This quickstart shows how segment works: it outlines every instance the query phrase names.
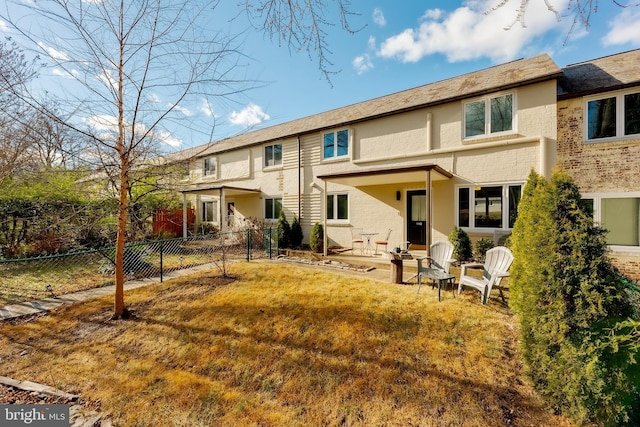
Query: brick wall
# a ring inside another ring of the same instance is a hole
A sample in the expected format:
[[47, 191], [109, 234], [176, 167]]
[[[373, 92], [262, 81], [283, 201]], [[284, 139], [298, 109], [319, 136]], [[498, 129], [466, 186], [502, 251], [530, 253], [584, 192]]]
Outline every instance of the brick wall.
[[640, 139], [627, 140], [615, 142], [593, 143], [584, 143], [583, 111], [584, 103], [582, 98], [558, 102], [558, 141], [557, 164], [572, 176], [583, 193], [598, 192], [619, 192], [640, 191]]
[[[613, 192], [640, 192], [640, 139], [636, 139], [612, 142], [596, 143], [584, 143], [584, 126], [583, 122], [584, 102], [583, 98], [578, 98], [558, 102], [558, 126], [557, 165], [569, 173], [574, 179], [582, 193]], [[640, 254], [611, 252], [610, 256], [615, 266], [632, 279], [640, 281]]]

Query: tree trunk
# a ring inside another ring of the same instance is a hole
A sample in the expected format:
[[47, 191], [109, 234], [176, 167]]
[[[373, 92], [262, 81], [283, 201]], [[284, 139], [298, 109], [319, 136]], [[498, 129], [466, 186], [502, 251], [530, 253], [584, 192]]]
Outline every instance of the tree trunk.
[[115, 278], [114, 319], [119, 319], [125, 317], [124, 292], [124, 257], [127, 222], [127, 209], [129, 190], [129, 156], [130, 150], [125, 149], [124, 93], [123, 86], [124, 60], [124, 39], [122, 26], [124, 17], [124, 3], [122, 0], [120, 3], [119, 29], [120, 51], [118, 66], [118, 93], [117, 97], [118, 117], [118, 136], [116, 146], [120, 161], [120, 180], [118, 214], [118, 222], [116, 242], [115, 263]]
[[118, 218], [118, 222], [116, 242], [115, 261], [115, 288], [114, 311], [113, 318], [117, 319], [125, 317], [124, 293], [124, 283], [125, 279], [124, 270], [124, 254], [125, 248], [127, 216], [128, 172], [123, 170], [121, 176], [120, 190], [119, 195]]

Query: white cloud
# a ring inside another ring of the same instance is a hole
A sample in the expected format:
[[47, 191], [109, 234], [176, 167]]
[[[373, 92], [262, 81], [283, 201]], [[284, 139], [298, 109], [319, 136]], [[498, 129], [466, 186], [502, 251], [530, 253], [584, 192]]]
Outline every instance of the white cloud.
[[368, 47], [369, 50], [374, 51], [375, 51], [376, 47], [376, 40], [374, 36], [370, 36], [367, 43]]
[[74, 69], [69, 70], [69, 71], [61, 69], [62, 68], [53, 68], [51, 71], [54, 76], [57, 76], [68, 79], [72, 79], [77, 77], [80, 75], [79, 74], [78, 70]]
[[110, 71], [105, 69], [104, 73], [97, 76], [95, 77], [99, 80], [112, 88], [116, 88], [117, 86], [117, 82]]
[[147, 98], [150, 103], [158, 104], [161, 103], [161, 99], [158, 94], [152, 93], [150, 94], [149, 94]]
[[177, 138], [176, 138], [166, 131], [162, 131], [154, 134], [154, 136], [160, 140], [161, 141], [172, 147], [176, 148], [181, 146], [183, 141]]
[[365, 55], [358, 56], [351, 62], [356, 71], [358, 75], [360, 75], [370, 70], [374, 67], [369, 54], [363, 54]]
[[636, 8], [628, 8], [621, 11], [609, 24], [610, 30], [602, 39], [604, 46], [620, 45], [629, 43], [634, 44], [640, 44], [640, 9]]
[[270, 116], [263, 111], [262, 107], [251, 103], [246, 107], [238, 112], [235, 111], [230, 114], [229, 119], [232, 124], [237, 125], [242, 125], [247, 127], [251, 126], [255, 126], [269, 120]]
[[207, 117], [214, 117], [215, 115], [213, 107], [210, 102], [206, 99], [202, 99], [201, 101], [199, 111]]
[[1, 20], [0, 21], [0, 32], [7, 32], [8, 28], [7, 23]]
[[386, 26], [386, 20], [384, 15], [381, 9], [376, 7], [373, 12], [372, 18], [374, 23], [379, 26], [382, 27]]
[[[85, 123], [92, 129], [97, 132], [99, 137], [107, 140], [114, 139], [118, 129], [118, 121], [117, 117], [109, 115], [97, 115], [82, 119]], [[180, 147], [183, 141], [173, 136], [170, 132], [162, 130], [155, 130], [148, 133], [148, 137], [164, 143], [172, 147]], [[148, 131], [148, 128], [145, 124], [139, 123], [136, 126], [136, 131], [138, 135], [142, 135]], [[125, 126], [129, 126], [129, 124], [125, 124]]]
[[[556, 15], [548, 10], [543, 2], [531, 2], [525, 16], [526, 28], [518, 23], [509, 30], [503, 29], [513, 23], [517, 15], [516, 10], [505, 6], [486, 14], [496, 4], [495, 0], [471, 0], [463, 3], [463, 6], [449, 12], [436, 9], [427, 10], [422, 16], [420, 25], [416, 28], [408, 28], [381, 43], [378, 55], [385, 58], [396, 58], [403, 62], [416, 62], [429, 55], [442, 54], [451, 62], [470, 60], [486, 57], [495, 62], [504, 62], [517, 57], [524, 48], [536, 38], [557, 27], [562, 32], [565, 26], [558, 26]], [[553, 6], [558, 10], [562, 10], [570, 0], [557, 0]]]
[[117, 117], [108, 115], [96, 115], [82, 120], [93, 129], [99, 131], [113, 131], [117, 130], [118, 126], [118, 122]]
[[169, 104], [168, 106], [173, 108], [173, 110], [177, 111], [182, 113], [183, 115], [188, 117], [192, 115], [192, 112], [188, 109], [184, 107], [178, 106], [180, 105]]
[[428, 9], [423, 15], [420, 20], [422, 21], [425, 20], [438, 20], [442, 16], [444, 12], [440, 9]]
[[38, 42], [38, 46], [43, 50], [47, 53], [46, 54], [56, 61], [68, 61], [71, 59], [70, 58], [65, 52], [59, 51], [54, 48], [47, 45], [42, 42]]
[[374, 36], [370, 36], [367, 44], [368, 46], [369, 53], [365, 53], [356, 57], [352, 61], [352, 65], [359, 76], [366, 72], [374, 68], [372, 57], [376, 49], [376, 40]]

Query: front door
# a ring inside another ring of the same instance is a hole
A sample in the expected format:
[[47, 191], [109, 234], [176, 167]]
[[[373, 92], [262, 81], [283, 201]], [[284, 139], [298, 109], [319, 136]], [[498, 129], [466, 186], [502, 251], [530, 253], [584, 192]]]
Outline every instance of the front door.
[[407, 239], [414, 249], [426, 249], [426, 229], [427, 225], [426, 204], [426, 190], [419, 190], [415, 191], [407, 191]]

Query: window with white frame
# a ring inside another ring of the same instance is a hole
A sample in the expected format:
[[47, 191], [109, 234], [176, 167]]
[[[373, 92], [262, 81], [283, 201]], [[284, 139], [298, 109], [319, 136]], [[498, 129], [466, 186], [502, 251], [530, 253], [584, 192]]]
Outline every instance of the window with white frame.
[[326, 201], [326, 216], [327, 220], [334, 221], [348, 221], [349, 217], [349, 203], [347, 194], [328, 194]]
[[464, 106], [464, 138], [470, 138], [499, 133], [512, 131], [515, 113], [514, 94], [507, 94], [498, 96], [485, 98], [465, 103]]
[[270, 220], [276, 220], [279, 218], [282, 207], [282, 198], [265, 198], [265, 219]]
[[205, 158], [203, 161], [203, 176], [215, 177], [216, 176], [217, 164], [217, 159], [214, 157], [208, 157], [210, 158]]
[[636, 135], [640, 137], [640, 90], [633, 92], [623, 92], [595, 99], [588, 99], [586, 102], [586, 132], [587, 140], [591, 141], [609, 138], [617, 138]]
[[583, 202], [587, 209], [593, 213], [594, 221], [607, 231], [606, 236], [606, 241], [608, 245], [629, 248], [640, 249], [640, 193], [622, 194], [615, 193], [613, 194], [584, 195]]
[[218, 222], [218, 201], [204, 200], [206, 201], [202, 201], [201, 206], [202, 210], [201, 215], [201, 222]]
[[323, 136], [323, 158], [327, 159], [343, 157], [347, 156], [349, 151], [349, 131], [345, 129], [333, 132], [325, 133]]
[[512, 229], [517, 217], [517, 208], [522, 192], [522, 183], [513, 184], [478, 186], [462, 186], [457, 189], [457, 223], [460, 228], [481, 229]]
[[269, 145], [265, 147], [264, 156], [264, 167], [270, 167], [282, 165], [282, 144], [274, 144], [273, 145]]

